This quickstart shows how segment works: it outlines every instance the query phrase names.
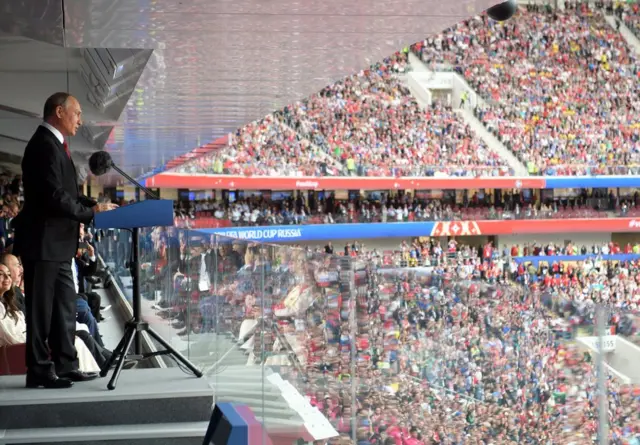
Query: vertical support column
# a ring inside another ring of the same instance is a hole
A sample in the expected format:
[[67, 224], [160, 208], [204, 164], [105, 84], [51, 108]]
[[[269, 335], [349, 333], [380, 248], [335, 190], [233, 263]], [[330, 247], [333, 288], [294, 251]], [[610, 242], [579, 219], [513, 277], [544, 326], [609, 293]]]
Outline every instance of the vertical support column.
[[609, 436], [608, 413], [608, 394], [606, 385], [607, 381], [607, 377], [604, 362], [603, 339], [605, 335], [606, 325], [606, 310], [602, 305], [598, 305], [596, 312], [596, 318], [597, 340], [598, 349], [597, 360], [597, 385], [599, 397], [598, 398], [598, 441], [600, 445], [607, 445]]
[[[141, 298], [139, 272], [139, 228], [132, 228], [132, 258], [130, 268], [132, 278], [133, 304], [133, 312], [134, 322], [140, 321], [141, 313]], [[136, 355], [140, 355], [142, 352], [140, 332], [135, 335], [134, 351]]]

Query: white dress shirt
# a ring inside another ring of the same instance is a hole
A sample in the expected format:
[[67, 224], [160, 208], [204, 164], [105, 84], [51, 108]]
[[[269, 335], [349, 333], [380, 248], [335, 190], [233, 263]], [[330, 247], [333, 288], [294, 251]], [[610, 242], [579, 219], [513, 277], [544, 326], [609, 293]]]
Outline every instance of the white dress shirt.
[[64, 137], [60, 131], [46, 122], [42, 122], [41, 125], [45, 128], [47, 128], [50, 132], [54, 134], [61, 144], [64, 144]]
[[[80, 293], [79, 292], [79, 284], [78, 267], [74, 257], [73, 259], [72, 257], [72, 272], [75, 289], [76, 294]], [[95, 254], [93, 257], [89, 257], [90, 262], [94, 262], [96, 261], [96, 257]]]
[[201, 261], [199, 275], [199, 292], [205, 292], [209, 291], [210, 287], [210, 279], [207, 270], [206, 264], [205, 253], [201, 253]]

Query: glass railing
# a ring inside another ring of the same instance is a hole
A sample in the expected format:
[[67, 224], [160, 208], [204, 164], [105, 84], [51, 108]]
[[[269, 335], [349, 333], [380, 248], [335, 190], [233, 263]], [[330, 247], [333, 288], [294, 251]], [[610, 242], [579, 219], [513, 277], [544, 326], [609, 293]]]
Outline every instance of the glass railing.
[[[143, 317], [154, 329], [202, 370], [215, 389], [216, 400], [248, 404], [272, 438], [311, 441], [337, 434], [331, 443], [384, 443], [387, 437], [403, 444], [530, 443], [594, 443], [601, 419], [608, 425], [607, 443], [631, 443], [640, 430], [638, 380], [609, 369], [598, 373], [597, 353], [589, 348], [589, 341], [577, 338], [570, 314], [563, 314], [556, 298], [509, 282], [455, 280], [456, 270], [446, 265], [409, 269], [376, 265], [373, 261], [322, 253], [315, 249], [261, 244], [171, 228], [158, 228], [141, 234]], [[128, 232], [104, 232], [99, 251], [128, 300], [131, 296], [130, 275], [123, 260], [128, 258], [130, 241]], [[601, 375], [607, 398], [600, 398], [597, 375]], [[613, 364], [616, 350], [602, 355]], [[605, 401], [606, 415], [600, 418], [600, 400]], [[640, 360], [640, 354], [618, 360]], [[176, 365], [165, 356], [167, 366]]]

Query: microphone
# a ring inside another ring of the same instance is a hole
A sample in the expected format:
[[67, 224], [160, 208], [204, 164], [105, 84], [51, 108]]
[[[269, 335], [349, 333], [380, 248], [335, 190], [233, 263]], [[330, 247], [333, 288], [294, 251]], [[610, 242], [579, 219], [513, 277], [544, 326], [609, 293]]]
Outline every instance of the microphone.
[[109, 153], [105, 151], [99, 151], [92, 154], [89, 159], [89, 167], [91, 172], [96, 176], [100, 176], [108, 172], [112, 168], [113, 164], [111, 157]]
[[97, 151], [91, 155], [88, 162], [90, 170], [95, 176], [99, 176], [103, 175], [112, 169], [117, 172], [137, 188], [145, 193], [148, 198], [153, 199], [160, 199], [157, 195], [141, 184], [125, 172], [114, 163], [109, 153], [105, 151]]

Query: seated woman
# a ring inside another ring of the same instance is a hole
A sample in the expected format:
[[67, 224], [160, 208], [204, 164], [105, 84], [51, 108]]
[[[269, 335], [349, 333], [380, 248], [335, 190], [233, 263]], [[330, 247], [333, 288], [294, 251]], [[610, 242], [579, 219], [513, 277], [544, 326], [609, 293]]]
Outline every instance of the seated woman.
[[[0, 347], [9, 345], [22, 344], [26, 342], [26, 327], [24, 315], [17, 307], [11, 276], [8, 268], [4, 265], [0, 263]], [[78, 356], [80, 370], [84, 372], [99, 372], [100, 369], [94, 358], [83, 341], [76, 336], [75, 339], [75, 345]]]

